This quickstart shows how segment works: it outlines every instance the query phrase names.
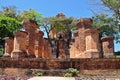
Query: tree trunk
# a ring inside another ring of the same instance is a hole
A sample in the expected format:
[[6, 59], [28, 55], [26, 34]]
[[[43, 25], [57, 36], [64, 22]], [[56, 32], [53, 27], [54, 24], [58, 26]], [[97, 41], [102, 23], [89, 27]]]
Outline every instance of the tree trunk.
[[103, 58], [103, 53], [104, 55], [103, 51], [102, 40], [101, 41], [102, 35], [103, 34], [99, 34], [99, 38], [100, 48], [100, 58]]
[[57, 47], [56, 54], [56, 58], [60, 57], [59, 56], [59, 40], [57, 40]]

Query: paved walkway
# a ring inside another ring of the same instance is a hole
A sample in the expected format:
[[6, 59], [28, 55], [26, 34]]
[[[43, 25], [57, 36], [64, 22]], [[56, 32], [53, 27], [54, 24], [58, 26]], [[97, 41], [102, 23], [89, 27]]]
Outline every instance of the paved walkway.
[[68, 77], [70, 78], [64, 77], [51, 77], [47, 76], [44, 76], [40, 77], [34, 77], [27, 80], [75, 80], [75, 78], [71, 77], [73, 78]]

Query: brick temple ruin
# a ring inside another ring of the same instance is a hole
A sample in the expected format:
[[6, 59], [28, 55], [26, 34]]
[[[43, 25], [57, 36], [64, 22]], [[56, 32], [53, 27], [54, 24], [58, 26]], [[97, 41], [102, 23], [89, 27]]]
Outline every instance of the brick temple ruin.
[[[6, 37], [5, 40], [5, 50], [4, 57], [0, 57], [0, 74], [12, 75], [25, 75], [26, 73], [30, 73], [36, 71], [36, 70], [47, 71], [46, 73], [50, 74], [57, 71], [57, 73], [67, 70], [70, 68], [74, 68], [80, 70], [81, 75], [82, 74], [120, 74], [120, 59], [110, 58], [112, 57], [109, 57], [114, 55], [114, 37], [112, 36], [107, 36], [100, 38], [99, 35], [99, 29], [93, 28], [92, 25], [93, 23], [91, 19], [87, 18], [81, 18], [83, 19], [79, 19], [76, 25], [77, 29], [73, 32], [73, 36], [70, 41], [68, 35], [68, 33], [58, 32], [54, 30], [50, 32], [49, 36], [52, 41], [53, 46], [51, 47], [50, 43], [48, 38], [44, 38], [44, 32], [41, 31], [38, 26], [36, 22], [32, 20], [24, 20], [22, 21], [22, 25], [23, 29], [18, 31], [14, 31], [13, 34], [14, 34], [14, 38]], [[62, 14], [58, 14], [57, 17], [64, 17], [64, 15]], [[53, 39], [53, 37], [56, 37], [56, 40]], [[99, 43], [102, 42], [102, 44]]]
[[[78, 29], [73, 32], [74, 38], [72, 38], [71, 42], [70, 40], [70, 44], [69, 48], [66, 48], [64, 41], [59, 40], [58, 44], [60, 44], [56, 47], [59, 47], [58, 53], [59, 53], [56, 58], [56, 53], [53, 53], [49, 43], [48, 38], [44, 38], [44, 32], [40, 31], [38, 26], [36, 22], [32, 20], [23, 20], [22, 22], [22, 26], [24, 30], [25, 31], [19, 30], [20, 31], [15, 31], [13, 32], [14, 36], [14, 39], [9, 37], [5, 38], [6, 43], [5, 44], [5, 50], [4, 57], [19, 58], [43, 58], [47, 59], [58, 58], [78, 58], [101, 58], [101, 50], [103, 50], [103, 57], [107, 58], [112, 55], [114, 55], [114, 37], [110, 36], [103, 37], [101, 38], [102, 44], [102, 45], [100, 44], [99, 33], [99, 29], [93, 28], [92, 29], [92, 24], [93, 24], [92, 20], [88, 18], [83, 18], [78, 21], [77, 26]], [[51, 37], [54, 33], [54, 30], [50, 35]], [[102, 47], [104, 49], [101, 49], [101, 45]]]

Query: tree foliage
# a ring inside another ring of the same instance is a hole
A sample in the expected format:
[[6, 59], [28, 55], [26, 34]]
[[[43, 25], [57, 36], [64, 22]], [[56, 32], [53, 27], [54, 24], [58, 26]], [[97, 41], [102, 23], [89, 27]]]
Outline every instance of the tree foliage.
[[22, 27], [20, 27], [21, 25], [20, 24], [23, 19], [28, 19], [36, 21], [38, 24], [39, 25], [40, 25], [42, 21], [41, 18], [42, 20], [42, 15], [35, 11], [31, 9], [29, 11], [25, 11], [21, 12], [18, 10], [17, 10], [15, 6], [6, 6], [1, 8], [3, 9], [0, 11], [0, 39], [1, 41], [0, 42], [3, 41], [4, 37], [13, 37], [13, 31], [18, 30]]
[[[69, 33], [69, 37], [70, 35], [69, 40], [71, 37], [71, 31], [75, 29], [76, 27], [75, 28], [76, 24], [76, 19], [72, 17], [66, 18], [68, 17], [47, 17], [43, 19], [43, 25], [42, 26], [45, 31], [47, 34], [48, 39], [51, 46], [52, 48], [52, 44], [51, 39], [49, 35], [52, 30], [56, 31], [57, 33], [56, 34], [60, 32]], [[55, 39], [57, 39], [57, 37], [52, 38]]]
[[118, 34], [119, 36], [119, 32], [118, 21], [117, 22], [116, 18], [112, 17], [110, 17], [106, 14], [99, 14], [101, 15], [97, 15], [93, 17], [93, 26], [100, 29], [100, 34], [103, 36], [113, 36], [117, 38]]
[[[120, 0], [102, 0], [100, 1], [96, 0], [97, 2], [96, 4], [95, 1], [93, 2], [95, 5], [93, 8], [98, 5], [97, 9], [100, 8], [98, 9], [103, 10], [101, 12], [104, 10], [106, 14], [102, 14], [102, 15], [98, 13], [97, 14], [95, 13], [93, 20], [94, 18], [94, 26], [100, 27], [101, 33], [101, 34], [105, 36], [106, 35], [113, 35], [114, 36], [117, 43], [120, 42], [120, 32], [119, 34], [120, 26], [119, 28], [120, 24], [119, 26], [120, 22]], [[107, 7], [107, 12], [106, 10]], [[109, 8], [109, 13], [108, 11]], [[101, 27], [102, 26], [104, 27]]]
[[55, 17], [51, 19], [51, 24], [52, 26], [51, 27], [58, 31], [63, 31], [63, 30], [67, 32], [68, 31], [74, 30], [76, 25], [75, 22], [76, 19], [72, 18], [74, 17], [66, 18], [57, 18]]
[[13, 37], [13, 31], [20, 29], [21, 26], [19, 21], [13, 18], [8, 17], [4, 16], [1, 16], [0, 19], [0, 40], [3, 40], [4, 38], [10, 36], [8, 37]]
[[22, 11], [16, 10], [18, 9], [14, 6], [3, 6], [1, 11], [0, 12], [0, 16], [4, 16], [14, 18], [17, 20], [21, 21], [25, 19], [28, 19], [36, 21], [38, 24], [40, 26], [42, 22], [42, 14], [39, 13], [32, 9], [27, 10], [29, 11], [24, 10], [26, 11]]
[[2, 11], [0, 11], [0, 16], [5, 16], [13, 18], [17, 18], [17, 15], [19, 12], [16, 8], [15, 6], [3, 6], [2, 9]]
[[116, 18], [120, 19], [120, 0], [102, 0], [103, 5], [107, 7], [115, 13]]
[[64, 18], [52, 17], [48, 17], [43, 19], [45, 20], [42, 22], [44, 22], [42, 26], [43, 26], [43, 29], [44, 27], [47, 33], [48, 31], [48, 35], [50, 31], [54, 29], [55, 30], [59, 32], [62, 31], [66, 31], [64, 32], [75, 30], [76, 29], [75, 25], [76, 26], [77, 19], [73, 18], [74, 17]]
[[30, 11], [24, 11], [17, 16], [17, 19], [21, 21], [25, 19], [33, 20], [37, 22], [39, 26], [42, 24], [42, 14], [39, 13], [34, 10], [30, 9], [28, 10]]

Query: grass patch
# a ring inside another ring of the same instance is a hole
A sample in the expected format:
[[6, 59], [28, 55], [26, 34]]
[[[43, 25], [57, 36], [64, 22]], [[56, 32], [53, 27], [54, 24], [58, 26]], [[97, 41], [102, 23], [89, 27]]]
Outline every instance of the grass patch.
[[115, 55], [116, 58], [120, 58], [120, 55]]

